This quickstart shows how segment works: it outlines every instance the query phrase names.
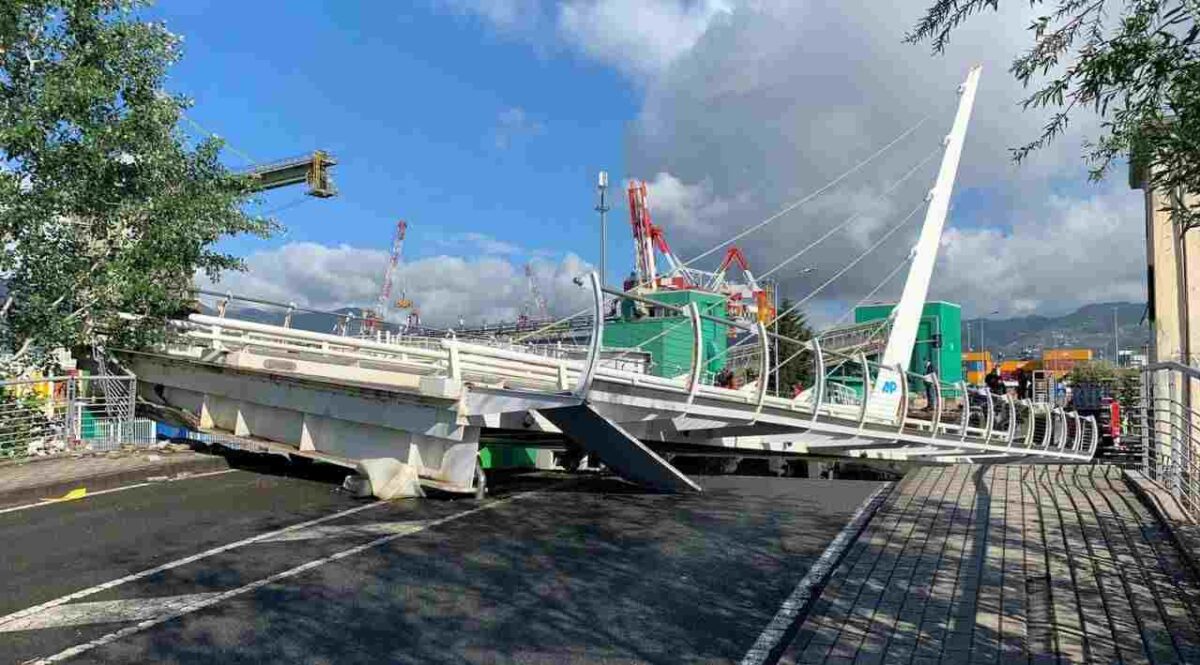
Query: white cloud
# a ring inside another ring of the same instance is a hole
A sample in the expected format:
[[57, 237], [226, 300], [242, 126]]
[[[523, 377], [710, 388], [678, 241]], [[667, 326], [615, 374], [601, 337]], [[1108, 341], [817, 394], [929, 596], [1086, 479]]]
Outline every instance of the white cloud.
[[590, 57], [635, 77], [644, 77], [658, 74], [694, 46], [717, 18], [729, 12], [729, 5], [719, 0], [573, 0], [560, 5], [556, 23], [562, 38]]
[[543, 123], [530, 117], [525, 110], [519, 107], [509, 107], [499, 113], [496, 126], [493, 132], [494, 147], [503, 150], [508, 148], [516, 142], [524, 139], [541, 135], [546, 131]]
[[515, 244], [497, 239], [489, 235], [475, 232], [468, 232], [458, 237], [463, 242], [473, 247], [477, 253], [488, 255], [507, 255], [522, 253], [522, 248]]
[[1082, 199], [1054, 196], [1039, 205], [1018, 211], [1009, 227], [951, 228], [944, 233], [935, 279], [934, 295], [964, 301], [979, 315], [998, 309], [1005, 316], [1062, 311], [1087, 302], [1127, 300], [1136, 302], [1145, 298], [1145, 230], [1139, 222], [1142, 218], [1142, 196], [1114, 183]]
[[470, 13], [483, 18], [503, 34], [518, 35], [540, 48], [544, 47], [543, 36], [549, 33], [557, 37], [559, 44], [638, 79], [654, 77], [699, 41], [713, 22], [730, 11], [730, 5], [723, 0], [567, 0], [557, 3], [546, 0], [437, 0], [444, 6], [457, 13]]
[[[345, 306], [372, 306], [377, 297], [388, 255], [380, 250], [302, 242], [252, 254], [246, 258], [247, 272], [226, 274], [216, 286], [200, 275], [196, 280], [203, 287], [328, 311]], [[515, 320], [530, 296], [523, 266], [498, 256], [458, 256], [440, 255], [401, 264], [395, 277], [394, 288], [414, 301], [425, 323], [437, 326], [454, 326], [461, 316], [468, 324]], [[576, 255], [570, 253], [557, 262], [538, 258], [531, 262], [534, 276], [554, 316], [576, 312], [590, 302], [591, 294], [572, 280], [592, 269]]]
[[[926, 115], [929, 119], [906, 141], [836, 187], [740, 242], [757, 273], [773, 266], [852, 214], [861, 213], [859, 220], [780, 272], [783, 294], [800, 297], [833, 274], [921, 202], [933, 181], [942, 137], [949, 127], [957, 100], [953, 92], [973, 63], [984, 67], [933, 290], [935, 296], [965, 303], [967, 316], [996, 309], [1011, 313], [1064, 310], [1089, 301], [1144, 298], [1141, 212], [1135, 194], [1123, 190], [1120, 172], [1104, 188], [1085, 189], [1081, 145], [1099, 126], [1096, 118], [1078, 115], [1069, 132], [1019, 166], [1013, 164], [1008, 150], [1037, 137], [1047, 117], [1042, 111], [1022, 111], [1018, 102], [1029, 93], [1007, 72], [1012, 58], [1031, 44], [1030, 21], [1039, 8], [1007, 2], [1000, 12], [985, 11], [959, 27], [946, 54], [931, 57], [927, 45], [907, 45], [901, 39], [933, 0], [906, 0], [894, 3], [817, 3], [788, 0], [645, 0], [566, 0], [553, 6], [543, 2], [525, 14], [567, 48], [624, 73], [642, 93], [641, 108], [625, 139], [629, 176], [650, 179], [650, 209], [680, 257], [688, 259], [822, 186]], [[839, 311], [868, 293], [910, 251], [922, 216], [918, 214], [891, 241], [826, 289], [810, 308], [816, 319]], [[917, 161], [931, 154], [932, 160], [889, 198], [879, 194]], [[894, 297], [903, 281], [903, 273], [876, 297]]]
[[525, 26], [531, 22], [535, 21], [540, 10], [540, 0], [437, 0], [442, 4], [454, 11], [461, 13], [470, 13], [478, 15], [502, 30], [510, 30]]

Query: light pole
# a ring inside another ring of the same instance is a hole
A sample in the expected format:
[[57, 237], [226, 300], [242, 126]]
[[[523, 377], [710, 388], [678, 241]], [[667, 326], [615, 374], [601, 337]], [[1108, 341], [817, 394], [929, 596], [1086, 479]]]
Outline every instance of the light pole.
[[1118, 313], [1118, 306], [1113, 306], [1113, 321], [1114, 343], [1114, 361], [1117, 367], [1120, 367], [1119, 342]]
[[595, 208], [600, 217], [600, 243], [599, 274], [601, 285], [607, 284], [605, 269], [605, 258], [607, 241], [606, 234], [606, 214], [610, 209], [606, 200], [606, 191], [608, 187], [608, 173], [605, 171], [600, 171], [598, 175], [597, 185], [599, 201]]
[[[981, 351], [987, 354], [984, 332], [984, 325], [985, 317], [980, 317], [980, 337]], [[999, 310], [993, 310], [989, 315], [999, 314]], [[986, 367], [986, 360], [985, 362], [985, 369]]]

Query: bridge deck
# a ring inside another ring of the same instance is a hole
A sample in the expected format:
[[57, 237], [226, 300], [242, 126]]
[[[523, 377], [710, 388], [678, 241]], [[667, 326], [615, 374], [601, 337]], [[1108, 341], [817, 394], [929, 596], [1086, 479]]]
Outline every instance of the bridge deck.
[[963, 466], [920, 469], [899, 483], [834, 574], [782, 661], [792, 663], [1034, 663], [1051, 662], [1200, 663], [1200, 589], [1185, 569], [1167, 534], [1125, 483], [1118, 468], [1099, 466]]

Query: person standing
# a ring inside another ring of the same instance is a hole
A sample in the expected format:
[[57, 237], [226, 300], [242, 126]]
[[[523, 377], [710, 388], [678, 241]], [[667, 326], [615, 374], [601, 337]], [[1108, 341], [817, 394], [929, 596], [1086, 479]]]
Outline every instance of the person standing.
[[1026, 400], [1029, 396], [1029, 392], [1030, 378], [1024, 367], [1019, 367], [1016, 373], [1017, 387], [1017, 396], [1019, 400]]
[[931, 409], [934, 408], [935, 399], [934, 380], [935, 382], [934, 367], [931, 359], [927, 359], [924, 366], [925, 394], [927, 401], [927, 408]]

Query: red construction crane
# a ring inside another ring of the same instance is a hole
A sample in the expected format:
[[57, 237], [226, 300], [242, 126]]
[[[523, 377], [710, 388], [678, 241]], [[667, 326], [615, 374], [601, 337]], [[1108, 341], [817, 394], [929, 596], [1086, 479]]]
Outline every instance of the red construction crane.
[[388, 314], [393, 305], [399, 309], [408, 309], [412, 307], [412, 303], [403, 292], [401, 298], [394, 303], [392, 301], [392, 292], [395, 275], [402, 257], [403, 247], [406, 234], [407, 224], [405, 220], [399, 220], [396, 225], [389, 260], [375, 307], [369, 314], [364, 322], [364, 328], [372, 332], [378, 329], [382, 321], [386, 320]]
[[[635, 273], [637, 284], [652, 290], [662, 287], [675, 288], [694, 288], [696, 285], [689, 272], [672, 252], [661, 229], [653, 224], [647, 202], [647, 187], [645, 181], [630, 181], [628, 190], [630, 217], [635, 249]], [[670, 275], [664, 278], [659, 277], [655, 261], [655, 250], [662, 254], [670, 269]]]

